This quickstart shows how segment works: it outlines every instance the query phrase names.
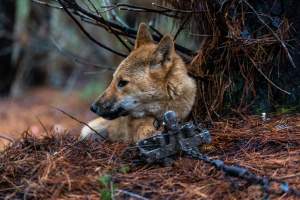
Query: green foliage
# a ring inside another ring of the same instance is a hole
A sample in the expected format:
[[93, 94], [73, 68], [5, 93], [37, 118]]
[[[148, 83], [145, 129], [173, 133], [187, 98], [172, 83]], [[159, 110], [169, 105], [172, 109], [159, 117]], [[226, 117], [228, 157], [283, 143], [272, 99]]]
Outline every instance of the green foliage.
[[125, 165], [121, 167], [118, 169], [119, 172], [125, 174], [129, 173], [130, 169], [131, 168], [127, 165]]
[[299, 108], [299, 107], [297, 108], [297, 106], [285, 106], [287, 107], [281, 106], [283, 107], [278, 107], [276, 110], [276, 114], [288, 114], [292, 113], [297, 112], [297, 111]]
[[112, 199], [111, 196], [111, 192], [109, 190], [103, 189], [105, 190], [101, 190], [100, 194], [101, 196], [101, 200], [111, 200]]
[[98, 178], [98, 181], [101, 187], [101, 188], [99, 191], [100, 195], [102, 200], [111, 200], [115, 192], [117, 187], [116, 186], [113, 182], [112, 179], [112, 175], [110, 174], [116, 173], [120, 173], [124, 174], [129, 173], [130, 169], [131, 168], [127, 165], [124, 165], [119, 168], [114, 169], [108, 174], [103, 175]]
[[102, 200], [111, 200], [116, 189], [116, 187], [113, 182], [112, 179], [111, 175], [107, 174], [106, 175], [100, 176], [98, 180], [102, 188], [101, 188], [99, 192]]
[[103, 92], [105, 88], [104, 84], [99, 81], [92, 81], [90, 82], [83, 88], [81, 93], [80, 96], [82, 99], [87, 100], [95, 98], [95, 97], [100, 95]]
[[104, 187], [108, 187], [110, 185], [111, 179], [111, 175], [105, 174], [107, 175], [100, 176], [99, 179], [100, 184], [104, 186]]

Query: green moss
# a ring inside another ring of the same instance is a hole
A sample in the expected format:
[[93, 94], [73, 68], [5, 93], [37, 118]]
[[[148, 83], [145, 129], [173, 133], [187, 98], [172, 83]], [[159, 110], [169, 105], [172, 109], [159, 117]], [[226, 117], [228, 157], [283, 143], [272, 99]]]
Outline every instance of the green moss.
[[100, 197], [101, 200], [111, 200], [116, 190], [116, 187], [112, 180], [112, 178], [110, 174], [106, 174], [104, 175], [99, 177], [98, 181], [99, 181], [101, 188], [99, 191]]
[[80, 98], [85, 99], [83, 100], [88, 100], [93, 99], [98, 96], [103, 92], [105, 88], [104, 84], [98, 81], [91, 81], [83, 88], [80, 94]]

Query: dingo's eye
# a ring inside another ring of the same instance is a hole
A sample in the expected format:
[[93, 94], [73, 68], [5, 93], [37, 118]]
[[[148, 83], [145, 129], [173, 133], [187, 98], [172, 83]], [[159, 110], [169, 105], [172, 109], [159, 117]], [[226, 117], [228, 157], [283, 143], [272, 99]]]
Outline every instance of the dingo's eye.
[[118, 87], [121, 88], [126, 86], [129, 82], [130, 81], [124, 80], [120, 80], [118, 83]]

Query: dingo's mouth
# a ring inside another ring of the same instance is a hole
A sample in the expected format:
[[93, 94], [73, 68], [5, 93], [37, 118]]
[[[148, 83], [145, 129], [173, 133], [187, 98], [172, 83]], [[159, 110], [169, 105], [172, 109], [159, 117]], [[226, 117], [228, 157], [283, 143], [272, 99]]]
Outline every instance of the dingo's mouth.
[[118, 108], [118, 109], [111, 111], [107, 111], [98, 107], [91, 106], [91, 111], [104, 118], [110, 120], [112, 120], [122, 116], [126, 116], [130, 113], [127, 111], [121, 107]]

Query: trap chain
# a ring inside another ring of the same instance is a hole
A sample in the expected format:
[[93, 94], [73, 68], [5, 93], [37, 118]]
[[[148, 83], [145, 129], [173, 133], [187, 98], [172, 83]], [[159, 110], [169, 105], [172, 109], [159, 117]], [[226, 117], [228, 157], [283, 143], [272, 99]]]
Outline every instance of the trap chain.
[[141, 159], [147, 163], [151, 164], [158, 163], [169, 165], [175, 160], [177, 155], [183, 155], [196, 160], [200, 160], [215, 167], [215, 169], [222, 171], [227, 176], [234, 177], [244, 181], [251, 185], [260, 185], [263, 193], [263, 199], [269, 199], [270, 194], [280, 195], [284, 194], [293, 195], [300, 198], [300, 191], [289, 186], [287, 182], [278, 180], [265, 176], [259, 176], [251, 172], [247, 169], [236, 165], [227, 165], [222, 160], [216, 159], [212, 159], [199, 151], [199, 146], [211, 143], [211, 136], [208, 130], [203, 128], [202, 127], [191, 122], [180, 124], [177, 119], [175, 111], [167, 111], [164, 115], [162, 124], [163, 130], [158, 132], [153, 136], [142, 140], [137, 143]]

